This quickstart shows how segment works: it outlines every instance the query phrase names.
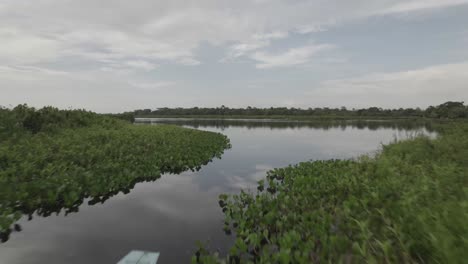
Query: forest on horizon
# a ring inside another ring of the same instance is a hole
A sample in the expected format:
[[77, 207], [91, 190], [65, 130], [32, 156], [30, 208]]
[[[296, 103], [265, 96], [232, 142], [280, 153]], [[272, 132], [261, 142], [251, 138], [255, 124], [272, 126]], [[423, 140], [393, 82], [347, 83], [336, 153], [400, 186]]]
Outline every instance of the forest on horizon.
[[305, 109], [290, 107], [292, 108], [282, 107], [258, 108], [257, 107], [237, 108], [230, 108], [223, 105], [215, 108], [198, 107], [184, 108], [168, 108], [166, 107], [154, 109], [139, 109], [125, 114], [132, 114], [136, 117], [193, 116], [285, 116], [313, 116], [362, 117], [403, 118], [464, 118], [468, 117], [468, 106], [464, 105], [464, 102], [449, 101], [437, 106], [430, 106], [425, 109], [417, 108], [408, 108], [386, 109], [378, 107], [373, 107], [358, 109], [349, 109], [345, 107], [337, 108], [330, 108], [326, 107], [320, 108], [309, 108]]

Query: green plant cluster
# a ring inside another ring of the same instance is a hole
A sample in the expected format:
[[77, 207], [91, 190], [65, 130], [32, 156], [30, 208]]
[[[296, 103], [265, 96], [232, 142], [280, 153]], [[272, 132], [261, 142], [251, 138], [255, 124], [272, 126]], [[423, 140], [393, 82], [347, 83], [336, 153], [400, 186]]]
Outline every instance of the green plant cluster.
[[210, 252], [208, 248], [201, 246], [192, 259], [193, 263], [426, 263], [466, 263], [468, 254], [468, 123], [441, 126], [438, 138], [416, 137], [408, 141], [398, 142], [385, 146], [378, 155], [351, 160], [310, 161], [268, 172], [266, 179], [259, 181], [257, 193], [245, 192], [232, 196], [220, 195], [220, 204], [225, 214], [225, 232], [235, 232], [235, 242], [226, 257], [220, 257], [218, 253]]
[[40, 109], [36, 109], [23, 104], [24, 105], [19, 105], [12, 109], [0, 108], [0, 139], [5, 139], [17, 136], [21, 137], [28, 133], [35, 134], [40, 132], [49, 133], [53, 133], [66, 128], [73, 129], [83, 127], [89, 127], [94, 125], [98, 125], [102, 127], [112, 128], [121, 126], [126, 123], [109, 116], [101, 115], [85, 110], [60, 110], [54, 107], [45, 107]]
[[221, 134], [167, 125], [149, 126], [133, 125], [120, 120], [84, 111], [63, 111], [51, 108], [36, 110], [23, 105], [12, 110], [0, 109], [1, 126], [0, 163], [0, 234], [3, 241], [7, 240], [12, 229], [21, 229], [14, 223], [24, 214], [31, 216], [35, 213], [44, 216], [63, 211], [67, 213], [76, 211], [86, 198], [89, 204], [99, 203], [120, 192], [129, 192], [137, 182], [157, 180], [162, 173], [179, 173], [186, 170], [196, 170], [216, 157], [220, 157], [225, 149], [230, 146], [227, 137]]

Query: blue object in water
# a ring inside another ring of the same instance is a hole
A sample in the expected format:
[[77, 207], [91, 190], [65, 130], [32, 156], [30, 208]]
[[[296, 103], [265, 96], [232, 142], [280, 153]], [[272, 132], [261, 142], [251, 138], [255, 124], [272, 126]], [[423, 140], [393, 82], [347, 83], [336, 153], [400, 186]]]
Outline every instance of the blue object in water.
[[118, 264], [156, 264], [160, 254], [159, 252], [147, 252], [143, 251], [133, 250], [117, 263]]

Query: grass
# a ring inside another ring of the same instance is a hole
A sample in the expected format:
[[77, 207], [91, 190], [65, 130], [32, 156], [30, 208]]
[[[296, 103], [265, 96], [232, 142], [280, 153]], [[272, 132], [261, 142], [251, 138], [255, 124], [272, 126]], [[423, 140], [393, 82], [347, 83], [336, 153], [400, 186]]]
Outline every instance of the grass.
[[215, 252], [210, 252], [208, 246], [201, 245], [191, 261], [195, 263], [395, 263], [462, 263], [468, 259], [468, 179], [468, 124], [459, 122], [439, 127], [439, 138], [431, 139], [421, 136], [413, 139], [384, 146], [381, 152], [375, 157], [363, 157], [353, 160], [312, 161], [270, 171], [264, 180], [259, 181], [257, 193], [242, 192], [235, 196], [220, 195], [220, 204], [225, 215], [225, 230], [228, 234], [234, 232], [236, 239], [227, 256], [220, 256]]

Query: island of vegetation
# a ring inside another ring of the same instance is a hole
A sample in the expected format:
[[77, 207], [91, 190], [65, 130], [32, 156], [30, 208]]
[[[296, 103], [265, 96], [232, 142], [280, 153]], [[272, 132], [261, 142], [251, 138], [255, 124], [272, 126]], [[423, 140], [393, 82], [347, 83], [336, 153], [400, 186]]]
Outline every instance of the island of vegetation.
[[438, 134], [437, 138], [418, 136], [408, 140], [387, 145], [376, 156], [365, 156], [351, 160], [310, 161], [270, 171], [264, 180], [260, 180], [256, 192], [243, 191], [237, 195], [220, 194], [219, 203], [225, 215], [225, 233], [235, 233], [235, 241], [226, 256], [220, 256], [219, 252], [210, 250], [210, 245], [201, 244], [192, 259], [192, 263], [464, 263], [468, 257], [468, 122], [461, 120], [436, 125]]
[[32, 216], [34, 212], [44, 217], [63, 210], [67, 213], [77, 211], [80, 205], [86, 200], [89, 204], [100, 203], [121, 191], [128, 192], [137, 182], [157, 180], [163, 173], [179, 173], [186, 170], [196, 170], [216, 157], [220, 157], [225, 149], [231, 147], [228, 138], [221, 134], [167, 125], [149, 126], [138, 126], [119, 119], [131, 120], [132, 116], [124, 115], [106, 116], [82, 110], [61, 110], [51, 107], [46, 107], [38, 110], [24, 105], [19, 105], [12, 109], [0, 108], [0, 240], [7, 241], [12, 230], [20, 231], [21, 227], [15, 222], [24, 215]]

